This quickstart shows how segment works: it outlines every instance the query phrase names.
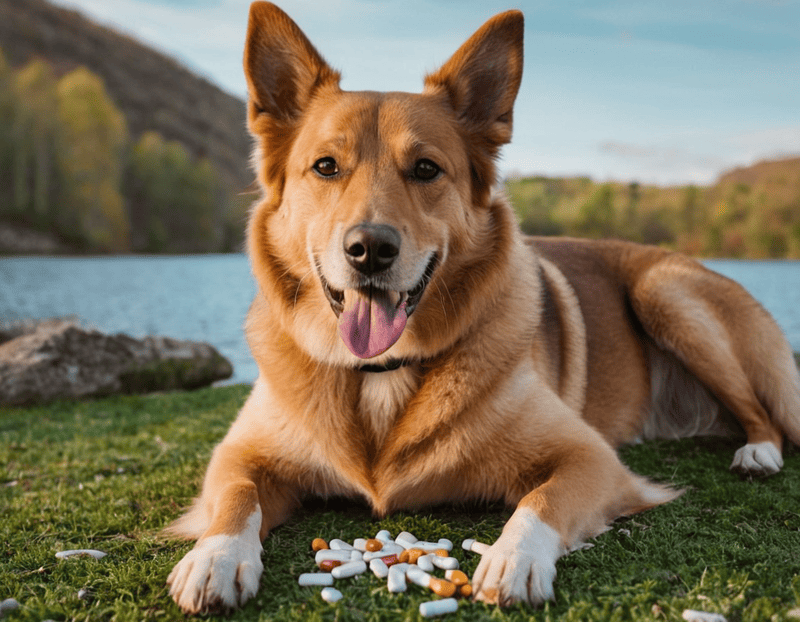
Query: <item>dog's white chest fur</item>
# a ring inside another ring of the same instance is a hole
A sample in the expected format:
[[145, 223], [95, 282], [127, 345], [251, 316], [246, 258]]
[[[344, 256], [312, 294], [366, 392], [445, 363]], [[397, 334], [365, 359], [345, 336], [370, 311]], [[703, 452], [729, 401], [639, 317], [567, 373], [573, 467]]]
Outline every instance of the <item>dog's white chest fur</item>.
[[380, 373], [365, 373], [362, 381], [359, 405], [365, 424], [369, 425], [375, 442], [379, 446], [383, 443], [392, 425], [399, 414], [405, 407], [409, 399], [418, 386], [418, 375], [413, 367], [402, 367], [392, 371]]

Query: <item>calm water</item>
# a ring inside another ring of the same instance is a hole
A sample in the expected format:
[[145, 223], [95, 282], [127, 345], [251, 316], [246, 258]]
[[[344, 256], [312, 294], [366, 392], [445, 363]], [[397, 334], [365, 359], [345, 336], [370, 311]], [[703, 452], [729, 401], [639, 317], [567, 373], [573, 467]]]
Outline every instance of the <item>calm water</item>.
[[[136, 337], [152, 334], [209, 342], [219, 349], [234, 365], [234, 375], [230, 382], [252, 382], [257, 375], [257, 368], [249, 353], [243, 334], [243, 324], [255, 287], [245, 255], [204, 255], [175, 257], [24, 258], [0, 259], [0, 321], [75, 315], [86, 324], [107, 332], [124, 332]], [[706, 262], [709, 267], [740, 282], [774, 315], [795, 351], [800, 351], [800, 262], [762, 262], [713, 260]]]

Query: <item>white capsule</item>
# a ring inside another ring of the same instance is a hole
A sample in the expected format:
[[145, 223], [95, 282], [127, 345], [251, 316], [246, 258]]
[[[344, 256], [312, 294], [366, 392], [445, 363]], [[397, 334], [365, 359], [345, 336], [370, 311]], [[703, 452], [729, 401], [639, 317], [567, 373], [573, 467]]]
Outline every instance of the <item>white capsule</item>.
[[689, 622], [726, 622], [726, 618], [720, 614], [687, 609], [683, 611], [682, 615], [683, 619]]
[[347, 550], [349, 551], [354, 549], [354, 547], [348, 543], [340, 539], [332, 539], [329, 543], [330, 548], [334, 550]]
[[55, 556], [60, 559], [64, 559], [75, 556], [85, 557], [86, 556], [90, 556], [96, 559], [101, 559], [107, 555], [105, 552], [97, 550], [87, 549], [80, 549], [76, 550], [69, 550], [57, 552]]
[[366, 572], [367, 567], [365, 561], [352, 561], [332, 569], [331, 574], [335, 579], [341, 579], [351, 577]]
[[453, 543], [448, 539], [444, 538], [440, 538], [438, 542], [439, 547], [438, 548], [444, 549], [448, 551], [452, 551], [453, 547]]
[[370, 561], [369, 566], [370, 570], [374, 573], [376, 577], [381, 578], [386, 578], [389, 572], [389, 568], [381, 558], [375, 558]]
[[322, 599], [329, 603], [334, 603], [341, 599], [343, 595], [340, 591], [332, 587], [325, 587], [320, 594]]
[[412, 548], [418, 540], [414, 535], [409, 533], [410, 532], [402, 531], [395, 539], [396, 544], [400, 545], [405, 549]]
[[343, 550], [336, 550], [325, 549], [318, 551], [315, 555], [315, 563], [318, 564], [323, 561], [330, 560], [342, 562], [342, 563], [351, 561], [351, 552]]
[[353, 543], [353, 547], [357, 550], [361, 551], [362, 553], [366, 551], [366, 539], [362, 538], [356, 538]]
[[431, 558], [433, 565], [441, 569], [448, 570], [459, 569], [459, 563], [457, 559], [452, 557], [441, 557], [437, 555], [433, 555]]
[[385, 543], [389, 543], [393, 542], [390, 532], [387, 530], [381, 530], [375, 535], [375, 539], [379, 540]]
[[403, 552], [403, 548], [394, 544], [387, 544], [379, 551], [370, 552], [370, 551], [363, 553], [363, 559], [368, 562], [374, 559], [387, 557], [394, 554], [398, 555]]
[[441, 615], [454, 612], [458, 609], [458, 604], [455, 598], [448, 598], [439, 600], [425, 602], [420, 604], [419, 609], [419, 613], [424, 617], [429, 617]]
[[419, 568], [426, 572], [433, 572], [434, 568], [434, 563], [431, 559], [437, 556], [431, 554], [421, 556], [417, 559], [416, 564]]
[[462, 549], [469, 551], [482, 555], [491, 547], [484, 543], [479, 542], [473, 539], [465, 539], [462, 544]]
[[405, 592], [407, 588], [406, 583], [406, 572], [410, 564], [400, 563], [389, 567], [387, 579], [387, 585], [389, 592], [396, 593]]
[[350, 561], [362, 561], [363, 559], [363, 553], [356, 549], [354, 549], [350, 551]]
[[304, 573], [299, 576], [298, 583], [301, 586], [329, 586], [334, 584], [334, 578], [331, 573], [318, 573]]

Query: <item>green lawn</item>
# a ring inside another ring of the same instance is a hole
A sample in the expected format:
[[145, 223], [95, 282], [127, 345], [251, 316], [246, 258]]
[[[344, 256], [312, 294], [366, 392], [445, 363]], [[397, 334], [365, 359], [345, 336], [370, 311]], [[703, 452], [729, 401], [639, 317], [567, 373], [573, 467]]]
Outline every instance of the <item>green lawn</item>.
[[[0, 600], [13, 597], [23, 606], [8, 616], [8, 620], [168, 620], [184, 618], [166, 593], [165, 577], [191, 545], [162, 538], [159, 532], [195, 495], [213, 444], [221, 438], [249, 389], [238, 386], [187, 393], [115, 398], [22, 409], [0, 409]], [[688, 490], [678, 501], [616, 523], [589, 548], [558, 562], [557, 601], [537, 610], [520, 606], [506, 610], [466, 601], [448, 620], [680, 620], [684, 608], [724, 613], [730, 622], [794, 619], [786, 614], [800, 605], [800, 452], [789, 453], [783, 473], [762, 481], [745, 481], [727, 471], [737, 443], [713, 439], [655, 442], [624, 449], [623, 458], [635, 471]], [[299, 588], [295, 577], [314, 568], [309, 543], [314, 536], [352, 538], [371, 535], [383, 527], [395, 534], [404, 528], [423, 539], [449, 538], [458, 545], [465, 536], [489, 542], [497, 537], [510, 511], [499, 506], [439, 507], [418, 515], [400, 514], [375, 522], [364, 506], [341, 501], [308, 505], [265, 541], [265, 570], [258, 595], [242, 610], [222, 620], [418, 620], [417, 605], [432, 596], [416, 585], [403, 595], [389, 595], [383, 582], [369, 574], [336, 583], [345, 597], [334, 606], [321, 601], [318, 588]], [[109, 553], [103, 560], [79, 559], [55, 560], [57, 550], [92, 547]], [[458, 549], [455, 554], [468, 574], [475, 570], [479, 557]]]

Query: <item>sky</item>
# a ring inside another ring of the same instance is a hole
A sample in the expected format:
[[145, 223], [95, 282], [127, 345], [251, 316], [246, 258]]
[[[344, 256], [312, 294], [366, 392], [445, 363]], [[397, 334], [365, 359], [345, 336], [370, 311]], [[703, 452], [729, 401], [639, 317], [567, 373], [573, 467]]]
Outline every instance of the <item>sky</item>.
[[[800, 154], [800, 0], [457, 0], [283, 0], [277, 2], [299, 25], [329, 63], [343, 73], [342, 89], [420, 92], [424, 75], [438, 68], [486, 19], [503, 10], [516, 7], [526, 13], [524, 79], [515, 105], [513, 142], [504, 148], [499, 165], [503, 175], [589, 176], [598, 181], [613, 180], [663, 184], [710, 184], [723, 171], [767, 159]], [[236, 96], [247, 97], [241, 62], [249, 4], [246, 0], [56, 0], [57, 4], [78, 10], [88, 17], [128, 34], [178, 59], [184, 65]]]

